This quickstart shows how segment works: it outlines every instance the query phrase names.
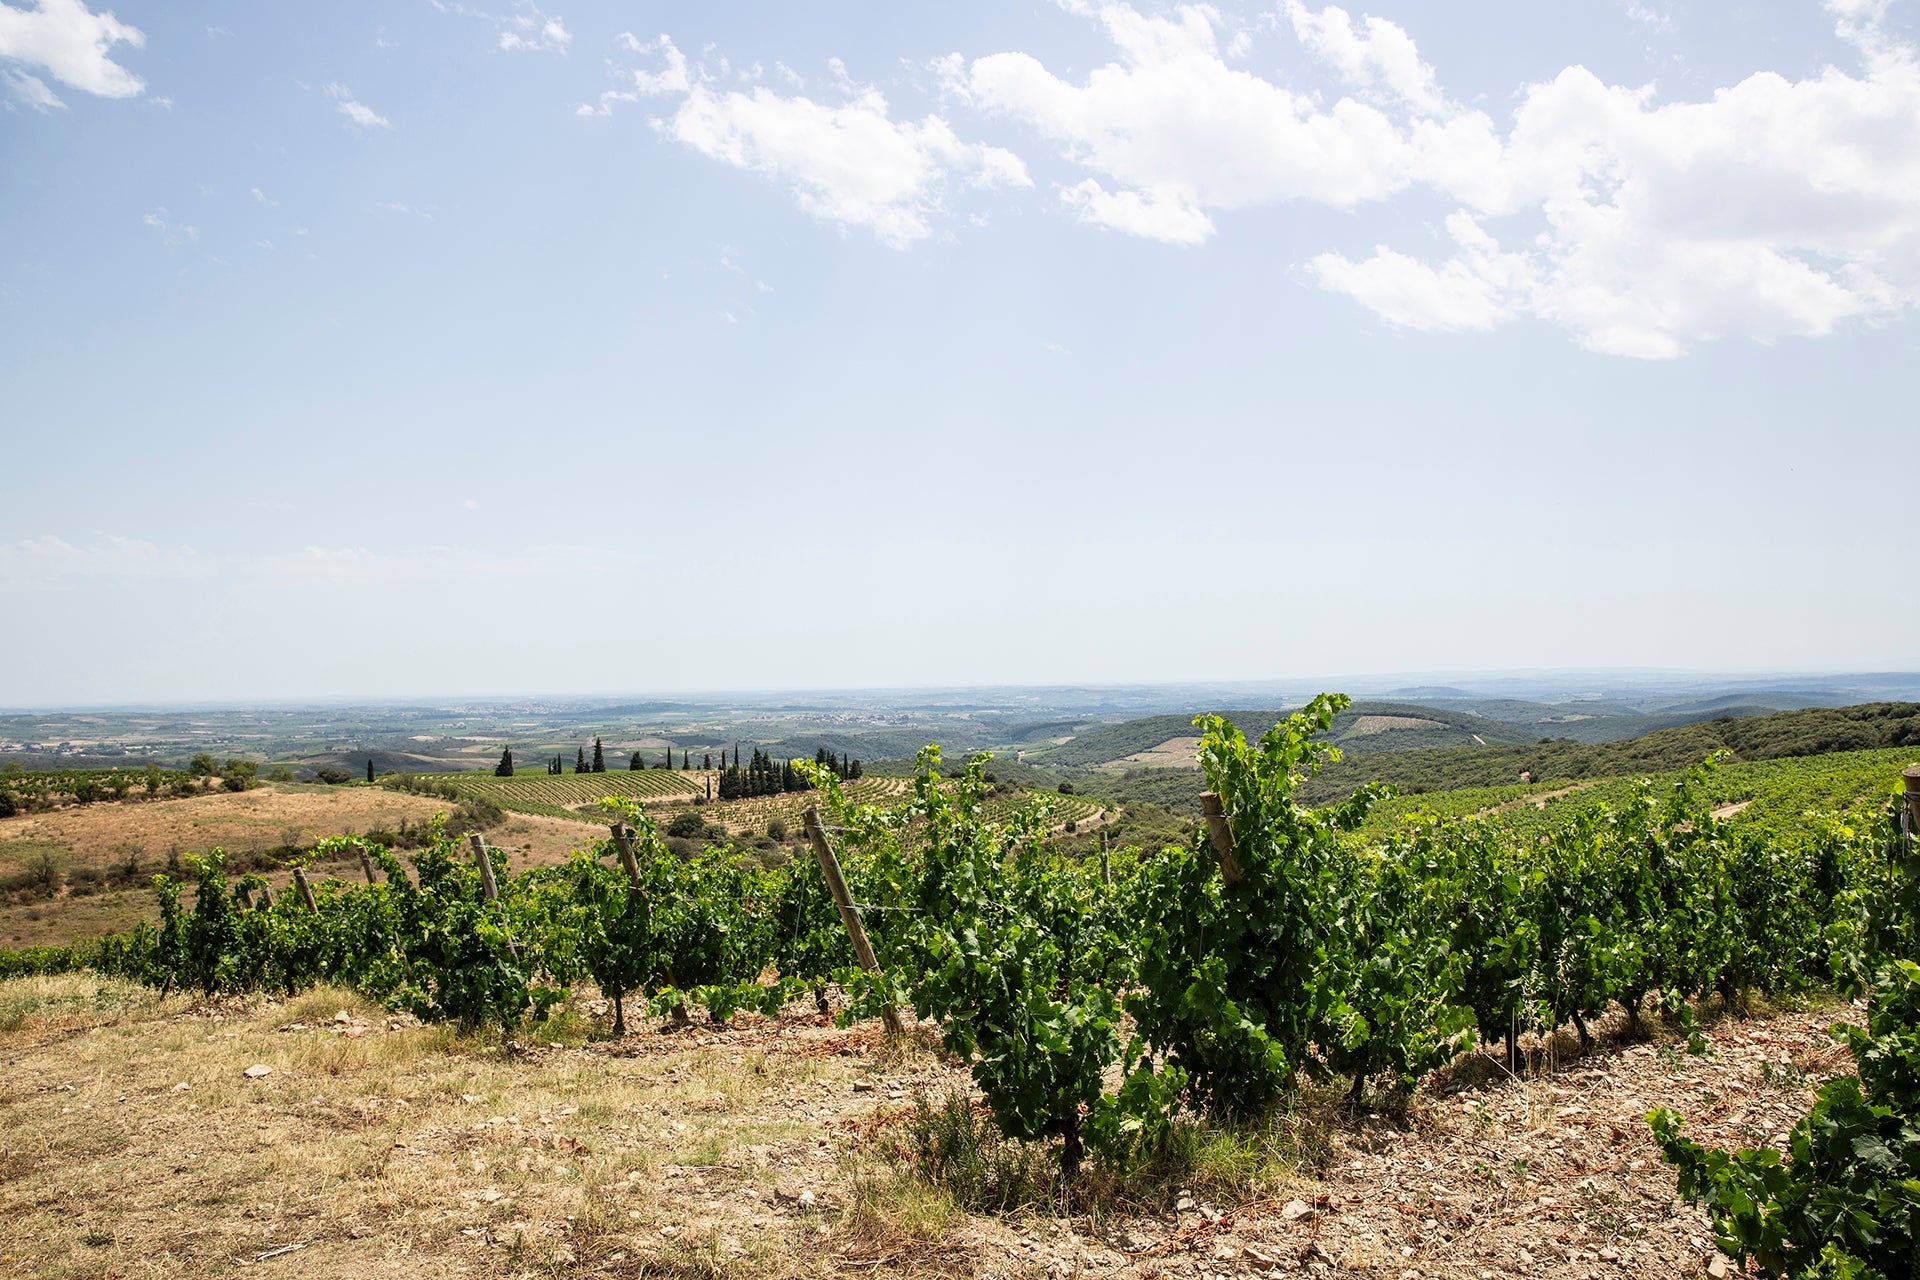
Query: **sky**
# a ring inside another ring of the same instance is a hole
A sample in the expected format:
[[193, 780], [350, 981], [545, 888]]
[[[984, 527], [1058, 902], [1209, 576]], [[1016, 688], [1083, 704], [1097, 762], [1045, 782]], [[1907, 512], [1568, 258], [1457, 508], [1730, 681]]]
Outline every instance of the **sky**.
[[1908, 0], [1711, 4], [1656, 0], [1419, 4], [924, 3], [234, 2], [0, 0], [0, 706], [220, 699], [1284, 679], [1307, 673], [1642, 667], [1731, 671], [1919, 668], [1920, 391], [1920, 5]]

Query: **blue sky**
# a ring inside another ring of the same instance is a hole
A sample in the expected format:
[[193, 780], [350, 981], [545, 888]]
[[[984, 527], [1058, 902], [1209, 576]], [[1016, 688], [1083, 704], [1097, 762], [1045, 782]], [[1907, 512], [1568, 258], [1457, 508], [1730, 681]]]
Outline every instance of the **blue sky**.
[[1920, 295], [1920, 80], [1912, 4], [1398, 4], [586, 4], [337, 3], [321, 6], [0, 0], [0, 702], [1286, 678], [1312, 673], [1646, 666], [1740, 671], [1920, 666], [1914, 302]]

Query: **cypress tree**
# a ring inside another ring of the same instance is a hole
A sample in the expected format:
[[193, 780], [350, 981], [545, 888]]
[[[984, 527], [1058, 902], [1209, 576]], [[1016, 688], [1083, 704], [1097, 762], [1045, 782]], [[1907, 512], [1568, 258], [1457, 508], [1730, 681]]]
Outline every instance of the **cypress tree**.
[[637, 771], [643, 768], [643, 762], [639, 751], [632, 752], [630, 758], [629, 771]]
[[683, 750], [682, 771], [690, 771], [690, 751]]
[[577, 748], [576, 763], [576, 774], [586, 773], [590, 771], [587, 764], [584, 747]]
[[369, 756], [366, 768], [366, 780], [371, 784], [374, 780], [374, 764]]
[[514, 777], [514, 765], [510, 748], [505, 748], [500, 761], [494, 771], [496, 776], [503, 777]]
[[606, 771], [601, 739], [597, 736], [594, 742], [594, 747], [592, 763], [592, 773], [602, 773]]
[[703, 769], [709, 771], [713, 769], [712, 760], [712, 756], [710, 752], [704, 754], [703, 761]]

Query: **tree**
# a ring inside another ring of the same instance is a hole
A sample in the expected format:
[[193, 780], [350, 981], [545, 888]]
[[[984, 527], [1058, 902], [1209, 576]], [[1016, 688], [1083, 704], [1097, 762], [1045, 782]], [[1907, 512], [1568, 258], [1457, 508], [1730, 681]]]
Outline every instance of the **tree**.
[[[373, 760], [369, 756], [366, 767], [366, 781], [372, 784], [375, 780], [374, 764]], [[507, 774], [510, 776], [510, 766]]]
[[711, 753], [706, 753], [703, 758], [703, 769], [709, 771], [713, 768]]
[[162, 773], [157, 764], [149, 763], [146, 767], [144, 777], [144, 786], [149, 796], [157, 796], [161, 788], [163, 781]]
[[589, 770], [585, 754], [584, 748], [577, 748], [575, 774], [587, 773]]
[[504, 748], [501, 759], [495, 770], [495, 776], [504, 777], [514, 777], [514, 763], [510, 748]]
[[629, 771], [638, 771], [644, 768], [644, 762], [639, 752], [635, 751], [630, 755]]
[[318, 770], [316, 776], [318, 782], [329, 785], [339, 785], [351, 780], [351, 775], [343, 770], [331, 767], [326, 767]]
[[258, 774], [258, 765], [252, 761], [235, 758], [230, 758], [221, 766], [221, 774], [225, 788], [233, 792], [242, 792], [256, 786]]
[[592, 761], [592, 773], [604, 773], [606, 770], [601, 738], [595, 737]]
[[690, 771], [690, 751], [683, 750], [682, 771]]
[[189, 765], [189, 773], [196, 777], [206, 778], [215, 775], [218, 771], [218, 765], [215, 759], [210, 753], [200, 752], [193, 756]]

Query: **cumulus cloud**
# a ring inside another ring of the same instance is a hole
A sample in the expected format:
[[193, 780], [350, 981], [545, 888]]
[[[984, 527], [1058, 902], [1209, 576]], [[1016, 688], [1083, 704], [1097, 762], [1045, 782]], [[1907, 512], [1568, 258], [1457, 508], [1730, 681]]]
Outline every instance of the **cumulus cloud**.
[[658, 98], [673, 99], [672, 113], [654, 123], [664, 135], [715, 160], [764, 175], [788, 189], [803, 211], [843, 227], [864, 227], [889, 247], [902, 248], [932, 235], [949, 187], [955, 183], [979, 187], [1032, 185], [1025, 166], [1011, 151], [961, 140], [942, 116], [930, 115], [919, 121], [893, 120], [887, 99], [875, 88], [843, 83], [839, 101], [820, 101], [798, 94], [782, 94], [756, 83], [745, 89], [725, 87], [719, 74], [691, 63], [666, 35], [643, 43], [628, 35], [625, 46], [656, 58], [655, 67], [630, 72], [630, 88], [604, 93], [598, 104], [580, 107], [581, 115], [607, 114], [619, 102]]
[[[0, 58], [44, 71], [65, 86], [100, 96], [118, 98], [137, 96], [144, 88], [143, 81], [107, 56], [114, 45], [122, 43], [138, 48], [145, 43], [142, 31], [118, 21], [111, 12], [93, 13], [79, 0], [37, 0], [33, 8], [20, 8], [0, 2]], [[8, 76], [16, 93], [41, 110], [59, 103], [43, 81], [25, 71]]]
[[1026, 53], [1003, 53], [948, 67], [948, 86], [985, 112], [1020, 119], [1060, 146], [1067, 159], [1095, 175], [1094, 180], [1065, 188], [1063, 198], [1087, 221], [1137, 235], [1190, 245], [1213, 234], [1211, 212], [1236, 210], [1280, 200], [1309, 199], [1337, 205], [1384, 197], [1408, 184], [1410, 164], [1405, 136], [1380, 108], [1348, 98], [1323, 111], [1311, 97], [1227, 64], [1218, 43], [1218, 17], [1210, 7], [1182, 6], [1165, 15], [1145, 16], [1126, 4], [1105, 4], [1092, 12], [1120, 56], [1072, 84]]
[[1351, 87], [1403, 101], [1418, 110], [1435, 114], [1445, 109], [1433, 69], [1421, 60], [1413, 40], [1403, 28], [1390, 21], [1366, 15], [1358, 26], [1342, 7], [1330, 5], [1316, 15], [1298, 0], [1286, 0], [1283, 8], [1299, 41], [1307, 48], [1334, 67]]
[[1890, 317], [1920, 299], [1920, 55], [1880, 26], [1887, 0], [1829, 0], [1839, 36], [1853, 45], [1858, 70], [1829, 67], [1799, 80], [1761, 71], [1700, 101], [1662, 102], [1652, 89], [1610, 85], [1580, 66], [1523, 89], [1507, 123], [1449, 101], [1406, 30], [1386, 20], [1284, 0], [1281, 10], [1299, 46], [1343, 88], [1334, 100], [1232, 67], [1218, 45], [1223, 23], [1212, 7], [1188, 5], [1148, 16], [1126, 3], [1075, 4], [1113, 44], [1114, 59], [1073, 81], [1019, 51], [945, 63], [948, 86], [983, 111], [1020, 121], [1051, 141], [1085, 179], [1061, 187], [1062, 202], [1086, 222], [1176, 245], [1195, 245], [1216, 234], [1214, 214], [1299, 200], [1347, 208], [1423, 188], [1458, 206], [1446, 223], [1450, 248], [1434, 261], [1385, 244], [1359, 260], [1331, 251], [1308, 261], [1305, 276], [1410, 329], [1483, 329], [1524, 315], [1562, 326], [1594, 351], [1663, 359], [1710, 338], [1822, 336], [1846, 321]]
[[338, 83], [330, 83], [325, 90], [326, 95], [336, 102], [336, 109], [355, 125], [364, 128], [389, 128], [391, 122], [357, 100], [348, 88]]

